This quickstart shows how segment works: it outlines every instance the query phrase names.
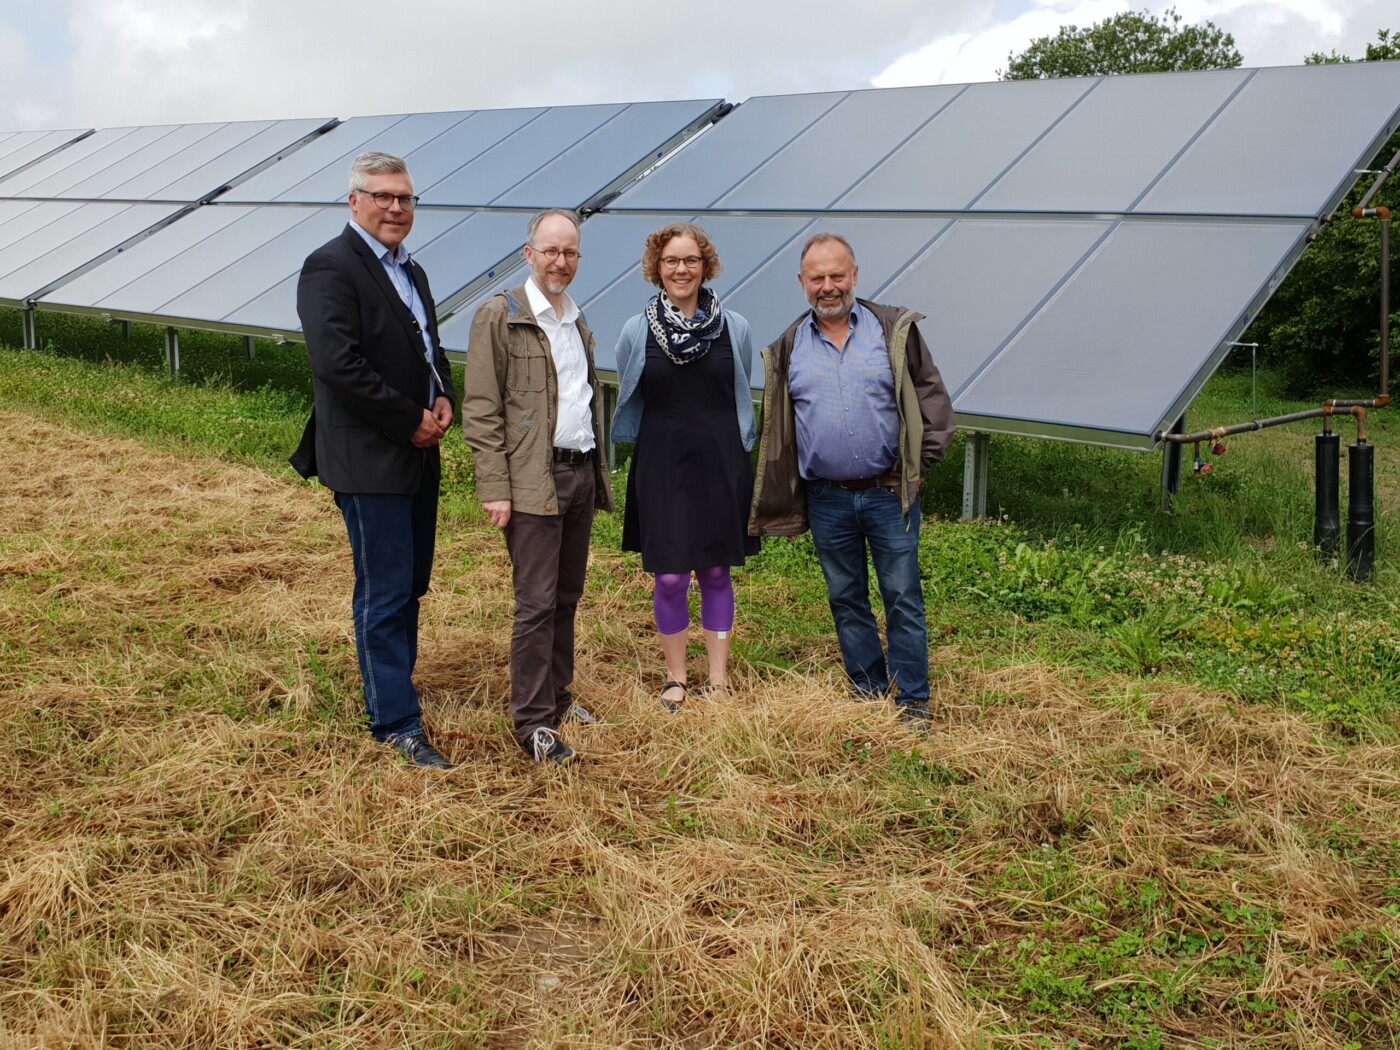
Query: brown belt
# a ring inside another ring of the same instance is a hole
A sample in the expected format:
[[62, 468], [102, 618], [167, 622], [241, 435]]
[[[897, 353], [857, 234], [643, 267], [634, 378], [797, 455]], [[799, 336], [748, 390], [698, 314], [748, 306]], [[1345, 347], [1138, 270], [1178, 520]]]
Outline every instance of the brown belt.
[[886, 473], [881, 475], [864, 478], [841, 480], [829, 480], [821, 479], [827, 484], [851, 491], [861, 491], [876, 487], [897, 488], [900, 482], [899, 477], [893, 473]]

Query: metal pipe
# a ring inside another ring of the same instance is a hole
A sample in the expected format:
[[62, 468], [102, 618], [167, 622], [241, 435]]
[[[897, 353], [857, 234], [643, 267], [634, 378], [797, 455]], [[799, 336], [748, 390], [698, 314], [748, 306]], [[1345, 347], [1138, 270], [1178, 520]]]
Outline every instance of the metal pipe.
[[1221, 427], [1189, 434], [1162, 431], [1157, 434], [1158, 441], [1179, 445], [1208, 441], [1215, 441], [1230, 435], [1256, 431], [1279, 425], [1317, 418], [1327, 418], [1335, 414], [1349, 414], [1357, 418], [1358, 440], [1365, 440], [1366, 434], [1365, 427], [1366, 407], [1383, 407], [1390, 402], [1387, 396], [1365, 401], [1329, 401], [1320, 408]]
[[1357, 219], [1372, 217], [1379, 218], [1381, 222], [1381, 379], [1380, 391], [1383, 395], [1388, 394], [1389, 369], [1389, 276], [1390, 265], [1389, 233], [1391, 214], [1389, 207], [1379, 206], [1373, 209], [1369, 206], [1380, 190], [1400, 166], [1400, 149], [1395, 154], [1354, 208], [1352, 214]]
[[1381, 357], [1380, 393], [1388, 397], [1390, 343], [1390, 216], [1387, 208], [1387, 213], [1381, 220], [1381, 327], [1380, 339]]
[[1390, 234], [1391, 212], [1387, 206], [1379, 206], [1373, 209], [1366, 206], [1379, 188], [1394, 170], [1396, 161], [1400, 159], [1400, 151], [1364, 197], [1362, 203], [1353, 209], [1353, 216], [1358, 219], [1377, 218], [1381, 221], [1380, 250], [1381, 303], [1380, 308], [1380, 393], [1388, 396], [1390, 332]]
[[1397, 169], [1397, 165], [1400, 165], [1400, 149], [1395, 154], [1390, 161], [1380, 172], [1380, 176], [1367, 191], [1353, 212], [1356, 217], [1361, 218], [1360, 212], [1367, 208], [1375, 196]]

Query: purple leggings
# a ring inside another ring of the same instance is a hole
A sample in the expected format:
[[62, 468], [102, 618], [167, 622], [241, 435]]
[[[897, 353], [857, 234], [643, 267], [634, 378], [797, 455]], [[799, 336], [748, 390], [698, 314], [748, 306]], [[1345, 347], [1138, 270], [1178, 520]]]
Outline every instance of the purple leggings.
[[[715, 631], [730, 631], [733, 627], [735, 611], [734, 591], [729, 566], [720, 565], [694, 571], [701, 591], [701, 621], [704, 629]], [[691, 573], [679, 574], [657, 574], [655, 578], [654, 613], [659, 632], [665, 636], [685, 631], [689, 625], [689, 612], [687, 596]]]

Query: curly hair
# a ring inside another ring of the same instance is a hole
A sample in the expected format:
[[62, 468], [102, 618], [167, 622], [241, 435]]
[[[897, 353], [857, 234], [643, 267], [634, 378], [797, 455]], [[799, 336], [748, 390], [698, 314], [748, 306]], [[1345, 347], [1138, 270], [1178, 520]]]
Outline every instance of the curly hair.
[[658, 287], [662, 286], [659, 267], [661, 252], [674, 237], [691, 237], [698, 245], [703, 262], [702, 282], [709, 281], [722, 272], [723, 268], [716, 249], [708, 234], [699, 225], [678, 222], [666, 225], [648, 235], [641, 260], [642, 277]]

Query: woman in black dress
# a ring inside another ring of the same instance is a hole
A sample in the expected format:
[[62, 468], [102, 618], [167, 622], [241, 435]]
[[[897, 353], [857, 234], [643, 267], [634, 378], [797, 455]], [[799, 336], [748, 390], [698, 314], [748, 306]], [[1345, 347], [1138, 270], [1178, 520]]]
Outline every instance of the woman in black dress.
[[617, 348], [620, 397], [612, 426], [615, 441], [635, 443], [628, 479], [622, 548], [641, 552], [644, 568], [655, 575], [654, 610], [668, 676], [659, 698], [669, 711], [679, 710], [687, 692], [688, 592], [692, 573], [698, 582], [710, 688], [727, 688], [729, 655], [734, 618], [734, 593], [730, 570], [758, 552], [759, 540], [746, 534], [753, 479], [750, 456], [756, 436], [750, 380], [753, 369], [752, 337], [747, 320], [723, 307], [708, 283], [722, 268], [709, 235], [695, 224], [673, 222], [648, 236], [642, 259], [642, 275], [661, 289], [644, 311], [624, 324]]

